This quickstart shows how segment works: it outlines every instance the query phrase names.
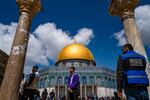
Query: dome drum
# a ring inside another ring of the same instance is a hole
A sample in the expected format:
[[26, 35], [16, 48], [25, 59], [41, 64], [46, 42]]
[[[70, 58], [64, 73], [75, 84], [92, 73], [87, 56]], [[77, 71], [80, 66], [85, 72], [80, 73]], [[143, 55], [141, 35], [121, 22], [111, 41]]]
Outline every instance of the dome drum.
[[62, 60], [55, 63], [55, 66], [65, 67], [63, 66], [69, 67], [73, 66], [74, 67], [79, 67], [80, 65], [80, 67], [84, 66], [82, 67], [90, 66], [91, 67], [96, 66], [96, 65], [95, 61], [91, 60], [79, 59], [70, 59], [66, 60]]

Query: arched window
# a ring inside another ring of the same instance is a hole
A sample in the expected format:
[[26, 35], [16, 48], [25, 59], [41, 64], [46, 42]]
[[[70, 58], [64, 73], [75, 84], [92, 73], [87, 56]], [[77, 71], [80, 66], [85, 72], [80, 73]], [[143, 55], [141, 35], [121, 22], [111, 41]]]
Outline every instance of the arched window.
[[82, 63], [80, 61], [79, 66], [80, 67], [82, 67]]
[[109, 78], [108, 85], [109, 89], [110, 88], [112, 87], [112, 83], [111, 78]]
[[58, 77], [57, 80], [57, 84], [62, 84], [62, 77]]
[[94, 84], [95, 82], [94, 77], [92, 76], [90, 76], [89, 81], [90, 84]]
[[84, 75], [82, 78], [82, 84], [87, 84], [87, 79]]
[[71, 66], [74, 67], [74, 63], [72, 61]]
[[48, 84], [47, 77], [44, 77], [44, 87], [47, 87]]
[[43, 86], [43, 78], [41, 78], [40, 81], [40, 88], [44, 87]]
[[97, 77], [97, 85], [102, 85], [102, 82], [101, 77]]
[[77, 67], [79, 67], [79, 63], [78, 62], [74, 62], [74, 66]]
[[50, 79], [50, 85], [54, 85], [55, 83], [55, 79], [56, 78], [52, 77]]
[[66, 67], [70, 67], [71, 65], [70, 61], [69, 63], [68, 61], [66, 64]]
[[106, 76], [104, 82], [105, 87], [108, 87], [108, 78]]
[[63, 67], [66, 66], [66, 62], [63, 62], [62, 65]]
[[66, 75], [64, 82], [66, 85], [68, 82], [68, 77]]
[[115, 81], [115, 79], [113, 79], [112, 82], [113, 85], [112, 88], [116, 88]]
[[62, 63], [59, 63], [59, 66], [62, 67]]

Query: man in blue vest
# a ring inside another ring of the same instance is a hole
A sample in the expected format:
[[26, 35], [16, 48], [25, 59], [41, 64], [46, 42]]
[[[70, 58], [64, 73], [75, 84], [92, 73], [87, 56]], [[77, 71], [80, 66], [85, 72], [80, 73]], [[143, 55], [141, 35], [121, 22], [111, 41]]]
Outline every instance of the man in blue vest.
[[145, 71], [146, 67], [146, 58], [133, 50], [133, 48], [131, 44], [127, 44], [122, 47], [122, 49], [123, 55], [120, 55], [118, 60], [117, 71], [117, 85], [118, 95], [121, 96], [122, 96], [122, 90], [123, 88], [127, 98], [127, 100], [149, 100], [148, 95], [147, 86], [148, 88], [149, 82], [147, 75]]
[[80, 95], [79, 88], [80, 90], [80, 85], [79, 76], [75, 71], [75, 67], [70, 67], [69, 72], [70, 70], [70, 77], [68, 79], [68, 88], [69, 96], [69, 100], [78, 100], [78, 96]]

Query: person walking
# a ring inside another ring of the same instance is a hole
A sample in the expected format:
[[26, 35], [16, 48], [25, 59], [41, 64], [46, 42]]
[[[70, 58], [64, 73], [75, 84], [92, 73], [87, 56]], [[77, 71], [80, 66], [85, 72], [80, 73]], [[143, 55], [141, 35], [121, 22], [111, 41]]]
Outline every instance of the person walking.
[[146, 67], [146, 58], [142, 55], [134, 51], [133, 46], [131, 44], [127, 44], [122, 47], [122, 49], [123, 55], [120, 55], [118, 60], [117, 69], [117, 86], [118, 94], [121, 98], [122, 96], [122, 89], [124, 89], [127, 99], [128, 100], [149, 100], [148, 92], [147, 88], [149, 84], [149, 80], [147, 75], [145, 71]]
[[75, 67], [70, 67], [69, 71], [70, 73], [70, 77], [68, 79], [68, 85], [69, 99], [72, 100], [78, 100], [78, 96], [80, 95], [79, 88], [80, 90], [80, 85], [79, 76], [75, 71]]
[[55, 93], [53, 89], [49, 94], [49, 100], [55, 100]]
[[115, 90], [114, 95], [114, 96], [112, 100], [121, 100], [121, 98], [119, 97], [117, 92]]
[[42, 100], [46, 100], [48, 95], [48, 94], [46, 87], [42, 93]]
[[39, 78], [38, 67], [39, 66], [33, 66], [32, 71], [32, 72], [29, 76], [29, 77], [26, 82], [25, 87], [25, 95], [26, 99], [24, 100], [34, 100], [34, 98], [38, 90], [37, 91], [36, 84]]

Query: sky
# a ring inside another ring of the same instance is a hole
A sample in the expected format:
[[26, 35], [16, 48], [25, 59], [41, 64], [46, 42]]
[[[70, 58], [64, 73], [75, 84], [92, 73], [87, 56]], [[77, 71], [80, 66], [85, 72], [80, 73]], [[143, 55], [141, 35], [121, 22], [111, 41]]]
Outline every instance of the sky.
[[[24, 73], [28, 73], [31, 69], [33, 65], [40, 65], [42, 68], [48, 66], [53, 66], [57, 57], [57, 55], [63, 47], [70, 43], [74, 43], [74, 40], [85, 45], [90, 49], [94, 56], [97, 66], [101, 66], [109, 68], [116, 71], [116, 66], [118, 55], [122, 54], [121, 53], [121, 47], [125, 42], [124, 32], [123, 29], [123, 25], [119, 17], [111, 16], [108, 11], [108, 7], [110, 3], [110, 0], [41, 0], [42, 6], [42, 11], [33, 18], [31, 27], [30, 32], [30, 37], [25, 66]], [[17, 24], [19, 16], [17, 4], [16, 4], [15, 0], [3, 0], [0, 4], [0, 48], [8, 54], [9, 54]], [[150, 16], [150, 0], [140, 0], [140, 4], [136, 7], [135, 12], [136, 21], [137, 25], [142, 37], [147, 54], [150, 57]]]

